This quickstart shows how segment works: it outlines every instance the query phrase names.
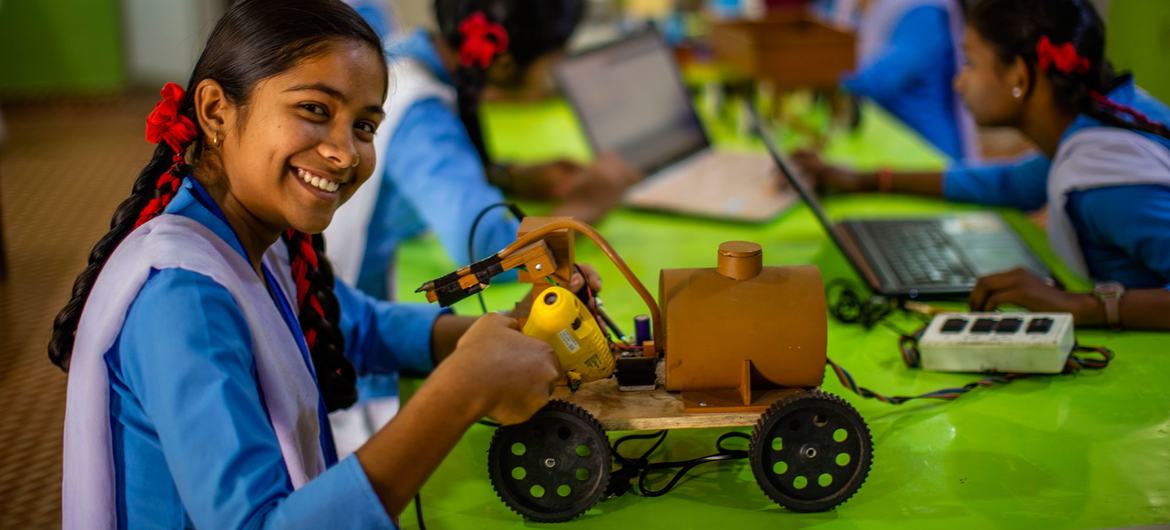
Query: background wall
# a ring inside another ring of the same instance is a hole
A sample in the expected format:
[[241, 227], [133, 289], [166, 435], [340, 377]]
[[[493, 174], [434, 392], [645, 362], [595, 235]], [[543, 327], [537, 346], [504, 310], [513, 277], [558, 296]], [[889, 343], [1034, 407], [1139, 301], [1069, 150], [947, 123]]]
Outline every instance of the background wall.
[[126, 80], [123, 53], [119, 0], [7, 0], [0, 6], [0, 94], [35, 95], [46, 92], [110, 92], [121, 88]]
[[1118, 69], [1133, 71], [1138, 84], [1162, 101], [1170, 104], [1170, 0], [1111, 0], [1108, 8], [1107, 53]]
[[[154, 86], [166, 80], [185, 82], [208, 31], [229, 0], [2, 0], [0, 10], [0, 95], [9, 99], [53, 93], [105, 93], [117, 91], [132, 83]], [[1093, 0], [1108, 20], [1108, 54], [1120, 69], [1135, 71], [1139, 84], [1163, 101], [1170, 101], [1170, 0]], [[405, 26], [430, 25], [430, 0], [391, 0], [400, 23]]]
[[155, 87], [169, 81], [185, 86], [209, 33], [226, 8], [227, 0], [122, 0], [126, 66], [128, 79], [134, 84]]

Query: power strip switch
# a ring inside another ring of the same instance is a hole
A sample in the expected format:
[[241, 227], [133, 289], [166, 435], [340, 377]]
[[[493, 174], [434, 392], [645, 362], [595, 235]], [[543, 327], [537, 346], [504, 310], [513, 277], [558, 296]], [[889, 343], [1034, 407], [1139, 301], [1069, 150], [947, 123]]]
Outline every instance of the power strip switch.
[[976, 312], [972, 313], [942, 313], [934, 317], [919, 341], [920, 366], [923, 370], [942, 372], [1016, 373], [1042, 373], [1053, 374], [1062, 372], [1075, 341], [1072, 315], [1068, 313]]

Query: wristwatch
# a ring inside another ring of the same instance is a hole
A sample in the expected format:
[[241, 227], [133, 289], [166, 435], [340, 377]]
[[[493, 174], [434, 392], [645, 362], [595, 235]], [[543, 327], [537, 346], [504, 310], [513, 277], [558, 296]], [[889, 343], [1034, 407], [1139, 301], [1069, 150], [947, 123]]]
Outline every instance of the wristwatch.
[[1112, 329], [1121, 329], [1120, 314], [1120, 300], [1126, 290], [1120, 282], [1111, 281], [1095, 284], [1093, 291], [1093, 295], [1099, 299], [1104, 304], [1107, 325]]

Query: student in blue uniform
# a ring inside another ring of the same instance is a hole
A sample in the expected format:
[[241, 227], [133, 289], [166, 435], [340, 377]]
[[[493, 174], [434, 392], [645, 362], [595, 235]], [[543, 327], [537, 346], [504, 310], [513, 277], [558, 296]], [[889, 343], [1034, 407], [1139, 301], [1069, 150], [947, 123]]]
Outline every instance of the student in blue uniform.
[[[242, 0], [232, 5], [213, 31], [185, 90], [170, 83], [148, 120], [147, 139], [159, 144], [74, 285], [74, 295], [55, 320], [49, 358], [69, 374], [64, 445], [63, 526], [68, 529], [158, 528], [387, 528], [471, 423], [486, 414], [508, 424], [524, 420], [545, 403], [559, 367], [548, 346], [517, 332], [513, 319], [495, 313], [473, 321], [426, 306], [380, 303], [334, 280], [319, 237], [338, 207], [373, 173], [376, 155], [373, 143], [387, 89], [385, 63], [378, 38], [353, 10], [336, 0]], [[401, 413], [352, 456], [338, 462], [325, 412], [353, 403], [355, 373], [409, 370], [433, 373]]]
[[1170, 329], [1170, 197], [1170, 128], [1170, 109], [1135, 86], [1130, 75], [1116, 76], [1104, 56], [1104, 24], [1088, 0], [982, 0], [971, 9], [963, 42], [967, 60], [955, 83], [978, 124], [1014, 127], [1037, 146], [1041, 153], [1012, 164], [988, 166], [957, 165], [944, 173], [895, 174], [890, 172], [864, 173], [825, 164], [808, 153], [798, 159], [808, 174], [830, 189], [841, 191], [891, 191], [941, 196], [947, 199], [1032, 210], [1048, 205], [1047, 229], [1051, 246], [1073, 270], [1097, 283], [1093, 293], [1070, 293], [1052, 286], [1028, 271], [1016, 270], [981, 278], [970, 298], [972, 310], [989, 310], [1008, 303], [1036, 311], [1073, 312], [1078, 325]]
[[952, 161], [963, 161], [978, 158], [974, 124], [955, 92], [952, 81], [959, 68], [961, 60], [960, 38], [962, 29], [962, 8], [959, 0], [869, 0], [863, 9], [858, 26], [858, 56], [860, 68], [842, 81], [843, 87], [851, 93], [870, 99], [897, 118]]
[[[475, 242], [469, 242], [474, 220], [491, 205], [505, 202], [501, 189], [522, 196], [567, 200], [551, 213], [593, 222], [617, 202], [626, 185], [638, 177], [614, 157], [604, 157], [588, 168], [564, 160], [528, 166], [495, 164], [488, 155], [479, 120], [479, 104], [485, 88], [518, 90], [533, 78], [532, 70], [556, 62], [586, 9], [583, 0], [438, 0], [433, 4], [439, 32], [417, 30], [388, 45], [392, 89], [385, 105], [386, 116], [375, 138], [380, 160], [371, 180], [337, 215], [326, 234], [330, 257], [340, 278], [367, 294], [380, 299], [393, 299], [396, 252], [401, 244], [425, 231], [433, 232], [454, 263], [461, 265], [471, 262], [470, 250], [481, 260], [514, 241], [519, 223], [502, 207], [485, 212], [475, 231]], [[392, 417], [399, 407], [397, 377], [374, 375], [359, 380], [360, 404], [331, 415], [342, 455], [352, 450]]]

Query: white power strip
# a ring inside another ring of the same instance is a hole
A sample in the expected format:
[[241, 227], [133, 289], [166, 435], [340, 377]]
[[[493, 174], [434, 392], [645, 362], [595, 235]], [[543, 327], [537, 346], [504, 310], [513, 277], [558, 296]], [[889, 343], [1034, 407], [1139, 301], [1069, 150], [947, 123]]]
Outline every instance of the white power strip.
[[972, 313], [943, 313], [935, 316], [919, 341], [920, 365], [923, 370], [946, 372], [1046, 373], [1060, 373], [1074, 345], [1074, 332], [1072, 315], [1068, 313], [976, 312]]

